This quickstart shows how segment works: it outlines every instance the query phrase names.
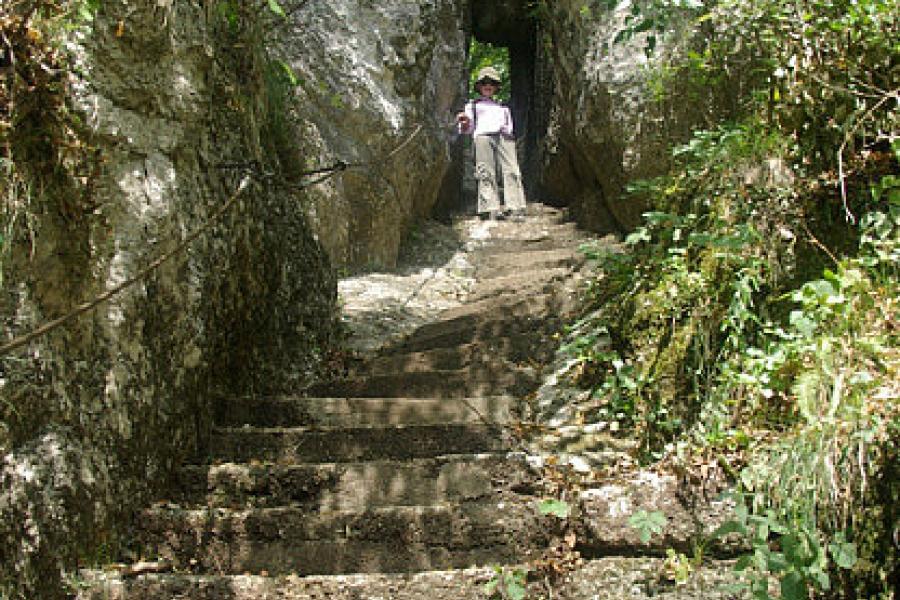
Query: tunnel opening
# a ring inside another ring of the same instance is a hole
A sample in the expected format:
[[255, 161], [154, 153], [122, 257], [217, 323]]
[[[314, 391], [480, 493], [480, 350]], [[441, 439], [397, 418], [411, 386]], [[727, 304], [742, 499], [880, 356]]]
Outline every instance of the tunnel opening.
[[[547, 86], [542, 83], [548, 80], [537, 46], [538, 25], [530, 5], [532, 0], [496, 0], [491, 2], [471, 2], [468, 40], [466, 99], [474, 96], [474, 78], [478, 68], [489, 65], [502, 68], [508, 79], [499, 98], [509, 106], [513, 118], [519, 162], [527, 201], [553, 202], [544, 196], [540, 183], [540, 140], [547, 121], [542, 99]], [[453, 203], [457, 209], [469, 212], [475, 208], [474, 181], [469, 163], [473, 161], [471, 149], [466, 147], [467, 140], [462, 140], [454, 156], [461, 163], [455, 169], [463, 174], [459, 190]], [[442, 212], [449, 208], [445, 203]]]

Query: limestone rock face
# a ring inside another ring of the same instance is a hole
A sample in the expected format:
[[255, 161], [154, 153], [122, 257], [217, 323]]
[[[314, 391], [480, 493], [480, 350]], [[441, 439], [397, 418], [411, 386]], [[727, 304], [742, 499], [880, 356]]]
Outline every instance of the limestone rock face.
[[[551, 73], [555, 84], [533, 98], [525, 130], [542, 144], [542, 185], [589, 227], [612, 229], [633, 226], [642, 209], [617, 200], [625, 181], [662, 171], [670, 142], [683, 138], [704, 112], [685, 102], [653, 103], [647, 94], [643, 40], [609, 46], [629, 7], [584, 13], [582, 0], [552, 2], [539, 39], [545, 62], [529, 64], [534, 40], [522, 39], [527, 1], [505, 0], [471, 14], [469, 0], [281, 0], [277, 3], [107, 0], [60, 45], [75, 55], [78, 66], [67, 76], [65, 106], [78, 116], [73, 124], [96, 157], [95, 171], [81, 183], [90, 201], [73, 209], [48, 195], [21, 199], [19, 227], [5, 232], [0, 311], [4, 341], [34, 329], [138, 275], [152, 261], [203, 229], [189, 247], [105, 304], [0, 360], [0, 596], [52, 599], [64, 596], [61, 573], [80, 559], [97, 558], [97, 547], [115, 548], [117, 530], [130, 510], [157, 492], [185, 456], [204, 447], [216, 393], [273, 393], [302, 385], [332, 339], [337, 286], [332, 266], [369, 267], [394, 265], [407, 227], [430, 211], [452, 182], [447, 135], [465, 92], [466, 31], [516, 46], [519, 79]], [[212, 221], [249, 171], [254, 177], [229, 211]], [[335, 165], [347, 165], [338, 175], [300, 190], [318, 177], [311, 171]], [[663, 62], [668, 41], [660, 41], [656, 61]]]
[[668, 33], [656, 35], [654, 51], [647, 56], [647, 36], [638, 34], [625, 41], [615, 41], [618, 33], [624, 29], [634, 2], [621, 2], [611, 10], [603, 3], [591, 3], [591, 10], [584, 10], [585, 3], [577, 0], [563, 0], [548, 4], [549, 18], [545, 20], [547, 36], [544, 49], [553, 75], [546, 137], [542, 142], [542, 187], [550, 196], [568, 204], [581, 224], [599, 231], [624, 231], [636, 226], [645, 207], [620, 197], [629, 181], [663, 174], [668, 166], [669, 146], [686, 140], [692, 128], [703, 123], [720, 108], [714, 97], [695, 98], [675, 80], [665, 81], [665, 96], [655, 97], [649, 84], [661, 84], [660, 71], [677, 47], [687, 45], [698, 34], [688, 22], [672, 21]]
[[16, 209], [24, 216], [3, 232], [11, 250], [4, 256], [0, 316], [4, 343], [139, 275], [146, 266], [200, 229], [206, 230], [171, 260], [96, 309], [0, 359], [0, 597], [53, 599], [66, 595], [60, 576], [78, 560], [95, 560], [100, 547], [115, 552], [116, 534], [130, 511], [164, 486], [172, 469], [204, 443], [214, 394], [274, 391], [302, 384], [332, 337], [337, 283], [327, 256], [312, 234], [299, 195], [256, 177], [221, 219], [209, 221], [234, 193], [245, 173], [228, 165], [253, 161], [275, 171], [265, 131], [271, 130], [271, 95], [264, 82], [265, 65], [255, 28], [261, 15], [241, 14], [233, 26], [214, 4], [182, 0], [138, 3], [110, 0], [66, 41], [77, 63], [68, 76], [68, 106], [77, 113], [81, 139], [97, 154], [96, 169], [86, 183], [89, 202], [67, 208], [56, 194], [40, 195], [38, 181]]
[[307, 153], [307, 168], [338, 163], [364, 163], [308, 191], [311, 223], [335, 264], [353, 266], [390, 266], [396, 263], [399, 244], [409, 225], [428, 214], [435, 203], [450, 162], [447, 140], [456, 111], [461, 107], [465, 64], [464, 3], [447, 0], [419, 0], [404, 2], [361, 2], [354, 0], [338, 0], [327, 2], [294, 2], [295, 10], [286, 7], [290, 15], [290, 32], [280, 40], [284, 57], [297, 77], [296, 93], [300, 102], [299, 127]]

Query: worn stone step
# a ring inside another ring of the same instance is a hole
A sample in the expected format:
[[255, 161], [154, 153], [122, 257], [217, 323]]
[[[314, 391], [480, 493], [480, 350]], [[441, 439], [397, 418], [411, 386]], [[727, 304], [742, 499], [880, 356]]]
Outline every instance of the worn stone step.
[[[533, 346], [559, 330], [563, 320], [556, 318], [537, 320], [518, 317], [504, 321], [499, 320], [485, 324], [473, 325], [468, 328], [457, 323], [447, 327], [436, 327], [414, 332], [409, 337], [393, 346], [382, 350], [382, 355], [403, 354], [470, 345], [477, 346], [479, 351], [503, 358], [511, 358], [522, 355], [522, 350]], [[509, 356], [497, 354], [502, 348]]]
[[529, 335], [510, 338], [497, 338], [487, 342], [479, 342], [457, 346], [402, 353], [390, 353], [350, 366], [348, 377], [354, 378], [403, 372], [408, 373], [434, 371], [454, 371], [461, 370], [475, 372], [488, 368], [501, 369], [516, 369], [531, 365], [543, 365], [554, 356], [554, 347], [535, 343], [535, 336]]
[[428, 339], [463, 332], [474, 334], [468, 338], [462, 338], [462, 343], [468, 343], [477, 338], [483, 339], [487, 335], [494, 337], [519, 333], [530, 328], [547, 318], [545, 311], [550, 307], [558, 306], [558, 302], [553, 294], [519, 295], [520, 290], [510, 295], [509, 299], [484, 299], [445, 312], [440, 320], [423, 325], [414, 331], [410, 339]]
[[436, 348], [416, 352], [396, 353], [395, 351], [363, 361], [350, 367], [350, 375], [357, 377], [377, 373], [410, 372], [417, 372], [438, 370], [443, 371], [450, 371], [464, 369], [474, 363], [481, 362], [485, 350], [481, 344], [471, 343], [452, 347]]
[[526, 248], [519, 252], [492, 254], [484, 258], [477, 266], [477, 273], [479, 282], [509, 275], [513, 273], [534, 272], [549, 272], [555, 274], [557, 269], [570, 269], [575, 268], [585, 262], [584, 255], [571, 247], [567, 246], [561, 248], [539, 249], [530, 249]]
[[505, 274], [498, 274], [488, 279], [479, 280], [478, 284], [466, 299], [470, 302], [475, 302], [482, 299], [501, 297], [506, 295], [520, 298], [540, 294], [552, 294], [562, 281], [572, 276], [572, 269], [568, 267], [558, 267], [536, 270], [521, 269]]
[[547, 543], [550, 518], [540, 516], [534, 500], [511, 497], [498, 501], [445, 505], [379, 508], [363, 511], [341, 511], [313, 514], [295, 507], [236, 510], [207, 508], [188, 510], [169, 504], [142, 511], [136, 535], [144, 554], [169, 562], [177, 569], [199, 569], [206, 572], [226, 574], [253, 573], [313, 575], [322, 574], [392, 572], [409, 572], [463, 567], [494, 562], [519, 562], [527, 552]]
[[509, 396], [483, 396], [467, 398], [405, 397], [341, 397], [256, 397], [224, 399], [217, 404], [214, 417], [217, 425], [224, 427], [239, 427], [245, 425], [260, 427], [354, 427], [371, 426], [481, 423], [485, 417], [492, 422], [504, 423], [509, 421], [514, 399]]
[[574, 222], [573, 223], [550, 224], [537, 230], [525, 231], [520, 234], [492, 239], [489, 243], [477, 249], [479, 258], [495, 255], [510, 254], [518, 252], [529, 252], [545, 250], [555, 250], [565, 248], [577, 248], [579, 244], [587, 238], [583, 232], [578, 229]]
[[271, 577], [255, 575], [195, 575], [179, 573], [150, 574], [137, 577], [123, 577], [114, 571], [87, 570], [80, 572], [81, 586], [75, 600], [338, 600], [485, 600], [483, 588], [493, 572], [490, 568], [478, 567], [445, 571], [430, 571], [412, 574], [401, 573], [385, 574], [375, 573], [344, 575]]
[[[439, 320], [420, 326], [403, 339], [380, 350], [380, 356], [386, 356], [445, 349], [450, 357], [457, 348], [467, 347], [471, 350], [489, 350], [492, 356], [497, 356], [497, 348], [520, 354], [522, 347], [530, 349], [534, 346], [534, 337], [556, 332], [576, 306], [576, 298], [573, 294], [560, 293], [555, 289], [548, 293], [537, 290], [510, 289], [506, 294], [484, 297], [444, 312]], [[438, 368], [450, 369], [456, 368], [457, 362], [451, 361]]]
[[506, 315], [500, 309], [485, 318], [481, 316], [462, 316], [440, 321], [420, 327], [399, 343], [382, 351], [382, 355], [418, 352], [441, 348], [453, 348], [465, 345], [478, 344], [488, 349], [492, 344], [515, 348], [523, 344], [530, 346], [534, 343], [534, 339], [558, 331], [562, 325], [565, 314], [560, 306], [560, 311], [549, 317], [539, 318], [523, 315]]
[[[484, 585], [494, 577], [493, 569], [481, 567], [447, 571], [434, 571], [412, 574], [371, 574], [297, 577], [267, 577], [255, 575], [212, 575], [202, 576], [170, 573], [146, 575], [134, 578], [123, 578], [114, 572], [86, 571], [81, 572], [82, 586], [75, 600], [311, 600], [315, 599], [346, 600], [485, 600]], [[553, 599], [560, 600], [735, 600], [750, 597], [727, 587], [739, 581], [732, 561], [706, 561], [693, 569], [686, 583], [677, 584], [665, 559], [650, 557], [606, 557], [588, 561], [553, 584]], [[542, 598], [547, 591], [536, 581], [528, 597]]]
[[447, 398], [490, 396], [505, 394], [521, 396], [535, 389], [539, 382], [537, 374], [530, 368], [511, 368], [505, 365], [480, 365], [463, 369], [447, 371], [396, 372], [380, 373], [321, 382], [309, 387], [305, 393], [310, 396], [357, 397], [377, 398], [392, 397]]
[[252, 460], [279, 462], [354, 462], [370, 460], [427, 458], [441, 455], [504, 451], [508, 449], [504, 434], [495, 426], [471, 423], [455, 424], [432, 424], [434, 425], [318, 428], [216, 428], [209, 440], [209, 453], [213, 460], [244, 462]]
[[374, 461], [358, 463], [328, 463], [287, 465], [267, 463], [246, 464], [190, 465], [181, 470], [178, 488], [182, 492], [174, 498], [187, 504], [229, 508], [298, 505], [311, 512], [363, 510], [389, 506], [410, 506], [460, 502], [486, 498], [500, 491], [531, 490], [533, 476], [521, 455], [504, 454], [451, 455], [405, 461]]
[[511, 288], [508, 293], [494, 297], [475, 296], [477, 288], [465, 304], [444, 311], [438, 320], [423, 327], [426, 332], [429, 327], [453, 328], [456, 322], [468, 326], [485, 323], [515, 321], [523, 318], [529, 320], [555, 315], [561, 307], [567, 306], [565, 298], [561, 298], [556, 287], [546, 291], [537, 291], [531, 290], [526, 295], [521, 288]]

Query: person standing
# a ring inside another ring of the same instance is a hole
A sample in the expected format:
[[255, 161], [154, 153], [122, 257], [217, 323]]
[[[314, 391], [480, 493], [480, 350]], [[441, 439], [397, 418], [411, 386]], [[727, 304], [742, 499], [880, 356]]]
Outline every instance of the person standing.
[[[472, 135], [475, 149], [475, 176], [477, 183], [477, 212], [483, 218], [499, 219], [509, 214], [518, 221], [524, 217], [526, 202], [517, 159], [513, 123], [509, 108], [493, 99], [502, 82], [498, 71], [492, 67], [484, 67], [479, 72], [474, 86], [479, 97], [469, 102], [456, 118], [460, 134]], [[498, 185], [497, 167], [503, 180], [503, 197], [501, 201]]]

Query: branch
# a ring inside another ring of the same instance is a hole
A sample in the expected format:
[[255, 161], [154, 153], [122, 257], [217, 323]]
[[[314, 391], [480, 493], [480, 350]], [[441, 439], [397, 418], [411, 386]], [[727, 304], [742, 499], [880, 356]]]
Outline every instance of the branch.
[[900, 100], [900, 88], [897, 88], [892, 91], [884, 95], [878, 102], [868, 109], [846, 134], [844, 140], [839, 149], [837, 154], [839, 175], [839, 182], [843, 206], [846, 220], [852, 224], [856, 224], [856, 219], [849, 209], [847, 199], [846, 180], [844, 172], [843, 155], [847, 145], [860, 126], [873, 112], [890, 99], [896, 99]]

